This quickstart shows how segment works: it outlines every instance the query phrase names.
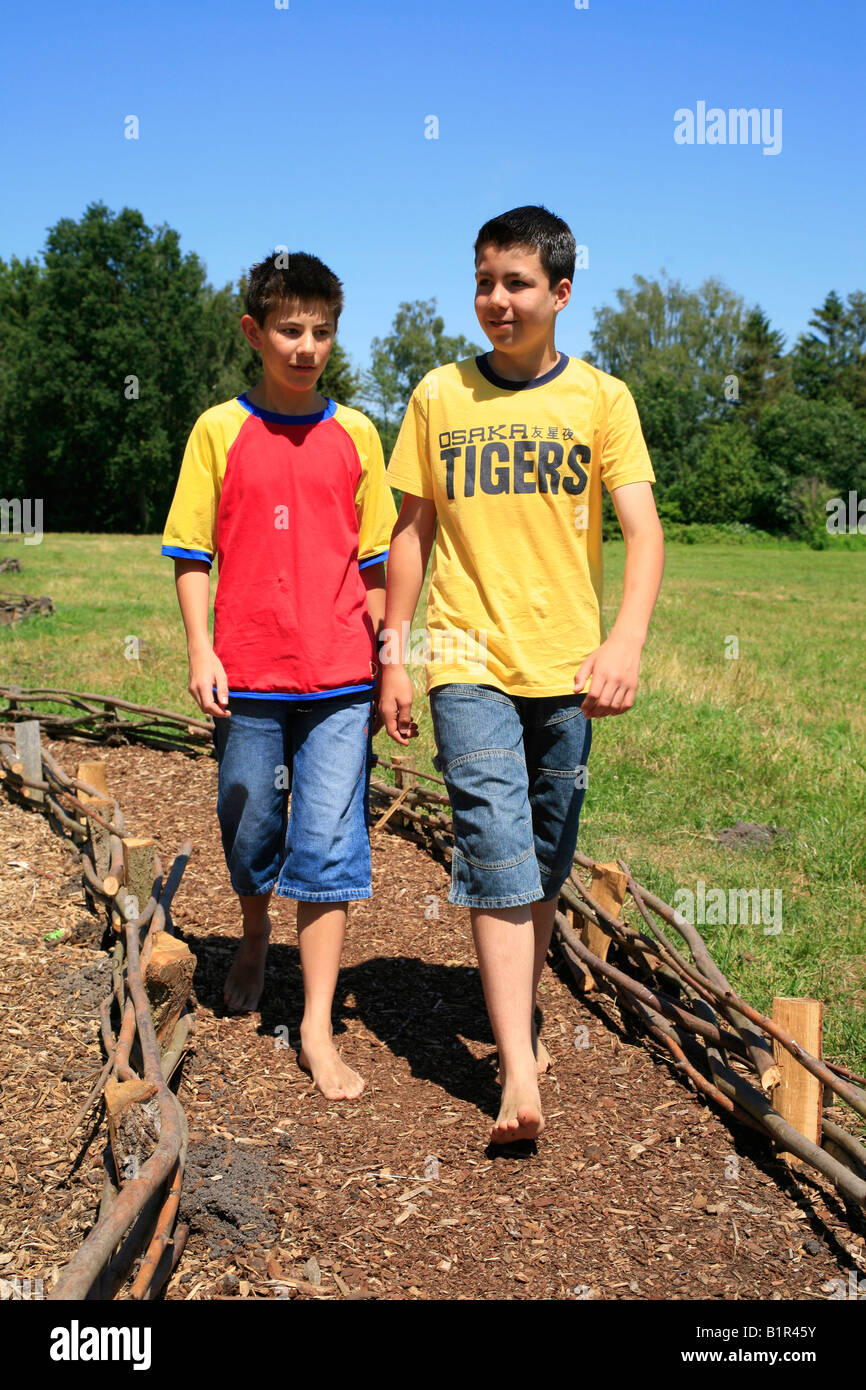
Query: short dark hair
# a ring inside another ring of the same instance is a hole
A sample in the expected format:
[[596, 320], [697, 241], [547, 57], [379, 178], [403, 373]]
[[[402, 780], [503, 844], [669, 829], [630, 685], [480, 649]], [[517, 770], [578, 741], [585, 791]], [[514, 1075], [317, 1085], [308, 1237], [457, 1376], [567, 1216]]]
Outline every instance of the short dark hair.
[[247, 313], [262, 327], [269, 313], [284, 303], [296, 301], [306, 306], [322, 306], [332, 313], [336, 324], [343, 307], [343, 287], [336, 275], [318, 258], [305, 252], [288, 253], [285, 249], [277, 248], [271, 255], [250, 268], [245, 299]]
[[489, 243], [501, 248], [524, 244], [536, 251], [552, 288], [564, 278], [572, 280], [575, 272], [576, 246], [575, 239], [567, 223], [542, 206], [528, 205], [513, 209], [487, 221], [479, 231], [474, 247], [476, 260], [482, 247]]

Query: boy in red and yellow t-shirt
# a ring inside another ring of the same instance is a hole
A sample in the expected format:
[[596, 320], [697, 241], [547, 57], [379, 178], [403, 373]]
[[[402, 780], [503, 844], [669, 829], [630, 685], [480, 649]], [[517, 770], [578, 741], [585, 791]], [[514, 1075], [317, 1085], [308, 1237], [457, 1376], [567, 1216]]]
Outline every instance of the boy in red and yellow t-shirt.
[[[263, 987], [271, 894], [295, 899], [305, 996], [299, 1061], [329, 1100], [358, 1096], [365, 1083], [340, 1057], [332, 1040], [331, 1013], [350, 900], [372, 896], [367, 807], [377, 667], [376, 644], [384, 613], [384, 564], [396, 515], [376, 429], [363, 414], [318, 394], [316, 387], [332, 347], [342, 304], [342, 287], [336, 276], [313, 255], [283, 253], [251, 268], [241, 328], [262, 359], [263, 379], [251, 391], [207, 410], [196, 422], [188, 443], [164, 535], [163, 553], [175, 558], [177, 592], [187, 637], [190, 693], [215, 722], [214, 740], [219, 764], [218, 815], [229, 872], [243, 915], [243, 940], [223, 991], [230, 1009], [255, 1010]], [[218, 561], [213, 644], [208, 636], [209, 570]]]

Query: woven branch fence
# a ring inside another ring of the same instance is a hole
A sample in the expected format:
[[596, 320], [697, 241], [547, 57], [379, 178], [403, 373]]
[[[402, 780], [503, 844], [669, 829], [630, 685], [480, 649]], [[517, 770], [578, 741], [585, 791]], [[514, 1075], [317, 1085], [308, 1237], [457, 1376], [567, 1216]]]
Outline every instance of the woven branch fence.
[[[188, 1140], [186, 1116], [170, 1082], [187, 1048], [193, 1022], [188, 1002], [195, 962], [187, 947], [174, 936], [169, 912], [192, 846], [183, 844], [166, 877], [151, 839], [127, 836], [121, 807], [108, 793], [104, 761], [79, 764], [79, 776], [68, 775], [41, 743], [39, 723], [30, 720], [16, 724], [16, 745], [0, 741], [0, 780], [10, 796], [47, 815], [54, 828], [70, 843], [80, 865], [85, 890], [92, 905], [103, 913], [112, 938], [112, 991], [99, 1005], [99, 1023], [107, 1061], [65, 1136], [68, 1142], [102, 1101], [108, 1118], [109, 1141], [103, 1156], [103, 1187], [98, 1219], [83, 1244], [63, 1270], [50, 1298], [54, 1300], [126, 1297], [150, 1301], [159, 1293], [181, 1257], [189, 1227], [176, 1223]], [[130, 1287], [123, 1289], [139, 1256], [140, 1260]]]
[[[762, 1134], [791, 1171], [820, 1173], [859, 1211], [866, 1209], [866, 1146], [840, 1122], [844, 1113], [834, 1099], [866, 1121], [866, 1079], [820, 1056], [821, 1004], [817, 1000], [775, 999], [771, 1018], [740, 997], [714, 961], [700, 932], [673, 908], [635, 880], [624, 861], [603, 864], [578, 853], [571, 876], [560, 894], [554, 935], [579, 994], [603, 991], [666, 1053], [671, 1066], [724, 1115]], [[37, 717], [52, 736], [88, 740], [131, 741], [201, 752], [211, 748], [211, 722], [105, 696], [61, 690], [0, 687], [9, 707], [0, 709], [0, 722], [33, 721], [39, 703], [70, 707], [71, 714], [43, 713]], [[371, 829], [388, 828], [433, 847], [448, 863], [454, 832], [444, 779], [415, 769], [407, 757], [379, 758], [377, 769], [393, 773], [393, 784], [376, 774], [371, 779]], [[151, 922], [162, 900], [157, 885], [138, 923], [124, 924], [126, 947], [115, 968], [115, 981], [139, 968], [136, 948], [140, 931]], [[175, 1125], [167, 1097], [160, 1093], [171, 1141], [151, 1169], [157, 1185], [183, 1165], [183, 1124]], [[83, 854], [84, 872], [91, 886], [111, 890], [123, 910], [123, 888], [112, 873], [102, 880]], [[159, 1068], [152, 1046], [142, 1047], [145, 1083], [156, 1085]], [[61, 825], [70, 817], [59, 803], [50, 761], [45, 764], [48, 792]], [[141, 974], [134, 974], [124, 1002], [124, 1020], [136, 1010]], [[52, 1296], [74, 1297], [68, 1277], [77, 1255]], [[104, 1032], [110, 1063], [121, 1046], [121, 1037]], [[1, 766], [11, 784], [10, 747], [0, 745]], [[107, 834], [116, 836], [122, 829], [116, 814]], [[78, 1275], [76, 1288], [82, 1288], [91, 1271]], [[166, 1247], [166, 1217], [159, 1227]], [[115, 846], [111, 869], [120, 867]], [[148, 930], [140, 955], [147, 953]]]

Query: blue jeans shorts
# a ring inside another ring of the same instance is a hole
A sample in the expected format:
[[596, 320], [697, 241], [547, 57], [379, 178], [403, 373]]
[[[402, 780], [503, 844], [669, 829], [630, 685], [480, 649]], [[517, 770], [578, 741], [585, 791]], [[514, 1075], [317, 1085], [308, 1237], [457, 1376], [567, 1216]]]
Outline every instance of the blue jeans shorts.
[[372, 897], [369, 833], [369, 780], [372, 757], [371, 690], [341, 696], [303, 700], [229, 697], [230, 718], [215, 720], [214, 741], [219, 767], [217, 813], [233, 890], [243, 896], [261, 895], [273, 888], [276, 896], [311, 902], [338, 902]]
[[591, 722], [582, 715], [582, 694], [537, 698], [513, 697], [489, 685], [451, 683], [431, 689], [430, 703], [438, 757], [433, 761], [443, 774], [451, 803], [455, 830], [450, 902], [480, 908], [510, 907], [556, 898], [572, 867], [586, 782], [586, 768], [591, 742]]

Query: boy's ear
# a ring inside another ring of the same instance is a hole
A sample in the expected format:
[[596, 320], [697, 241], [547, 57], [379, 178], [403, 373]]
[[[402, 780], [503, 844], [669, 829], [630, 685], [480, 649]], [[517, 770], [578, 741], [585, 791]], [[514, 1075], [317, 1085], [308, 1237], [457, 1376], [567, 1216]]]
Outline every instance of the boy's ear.
[[261, 349], [261, 327], [252, 316], [248, 314], [244, 314], [240, 322], [241, 328], [245, 336], [253, 348], [257, 350]]
[[553, 290], [555, 301], [555, 311], [559, 312], [566, 307], [570, 300], [572, 291], [572, 282], [566, 278], [562, 278], [558, 283]]

